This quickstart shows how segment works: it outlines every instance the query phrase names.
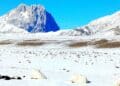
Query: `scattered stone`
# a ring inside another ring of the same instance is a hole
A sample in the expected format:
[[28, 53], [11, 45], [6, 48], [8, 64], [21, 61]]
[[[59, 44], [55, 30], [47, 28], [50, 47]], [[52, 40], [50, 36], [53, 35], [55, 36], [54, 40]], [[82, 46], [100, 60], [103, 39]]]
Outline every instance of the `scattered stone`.
[[27, 77], [25, 76], [24, 74], [23, 78]]
[[120, 86], [120, 80], [116, 81], [114, 85], [112, 86]]
[[38, 70], [32, 70], [31, 75], [31, 79], [47, 79], [47, 78], [43, 73]]
[[68, 72], [70, 72], [70, 70], [65, 71]]
[[119, 66], [115, 66], [115, 68], [120, 68]]
[[23, 79], [21, 77], [17, 77], [18, 81], [19, 80]]
[[12, 78], [8, 76], [2, 76], [2, 79], [9, 80]]
[[0, 75], [0, 79], [9, 80], [14, 80], [12, 79], [20, 80], [23, 78], [19, 77], [12, 77], [5, 75]]
[[21, 63], [21, 61], [18, 62]]
[[90, 83], [90, 81], [88, 81], [86, 77], [82, 75], [78, 74], [76, 74], [72, 76], [70, 80], [71, 84], [72, 83], [80, 84], [82, 86], [87, 85], [85, 84]]

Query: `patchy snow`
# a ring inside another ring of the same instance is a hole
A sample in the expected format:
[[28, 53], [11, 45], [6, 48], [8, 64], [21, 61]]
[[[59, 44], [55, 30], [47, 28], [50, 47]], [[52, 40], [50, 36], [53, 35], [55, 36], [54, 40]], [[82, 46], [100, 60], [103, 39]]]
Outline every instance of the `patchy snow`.
[[[0, 41], [5, 40], [10, 40], [14, 43], [8, 44], [0, 45], [0, 82], [0, 86], [27, 86], [25, 85], [32, 86], [114, 86], [114, 84], [119, 84], [120, 76], [120, 57], [119, 59], [120, 53], [120, 48], [109, 49], [98, 49], [93, 47], [85, 46], [86, 47], [71, 48], [66, 45], [72, 42], [76, 42], [82, 40], [95, 39], [92, 37], [81, 37], [83, 38], [76, 36], [58, 36], [50, 33], [46, 34], [41, 33], [37, 34], [17, 34], [13, 33], [15, 34], [8, 33], [10, 34], [0, 34]], [[21, 42], [26, 40], [31, 41], [40, 40], [46, 44], [36, 46], [32, 45], [27, 46], [17, 45], [18, 42]], [[14, 77], [14, 79], [7, 80], [6, 79], [1, 77], [2, 76]], [[20, 80], [15, 77], [20, 77], [21, 79]], [[112, 38], [110, 39], [114, 39], [114, 37]], [[115, 85], [118, 86], [120, 85]]]

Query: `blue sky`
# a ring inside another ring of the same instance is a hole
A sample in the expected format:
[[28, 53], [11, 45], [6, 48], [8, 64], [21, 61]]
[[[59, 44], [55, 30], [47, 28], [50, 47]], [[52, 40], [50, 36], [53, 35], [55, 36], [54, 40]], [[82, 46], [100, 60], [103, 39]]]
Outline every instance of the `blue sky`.
[[32, 4], [36, 3], [39, 4], [37, 3], [44, 5], [47, 10], [52, 14], [60, 27], [64, 29], [74, 28], [75, 27], [84, 25], [90, 22], [90, 21], [103, 16], [114, 13], [115, 12], [120, 10], [120, 0], [0, 0], [0, 15], [2, 15], [19, 5], [21, 3], [25, 3], [29, 5]]

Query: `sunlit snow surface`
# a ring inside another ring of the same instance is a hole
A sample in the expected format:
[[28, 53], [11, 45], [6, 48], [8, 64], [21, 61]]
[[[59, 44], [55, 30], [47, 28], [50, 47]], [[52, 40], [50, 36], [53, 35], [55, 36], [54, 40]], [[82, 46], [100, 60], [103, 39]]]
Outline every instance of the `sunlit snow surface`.
[[[83, 38], [76, 36], [59, 36], [56, 34], [49, 33], [45, 35], [45, 34], [40, 33], [40, 34], [17, 33], [7, 34], [2, 34], [1, 32], [0, 37], [0, 41], [5, 41], [5, 45], [0, 42], [0, 74], [1, 76], [6, 75], [10, 77], [17, 77], [17, 76], [21, 77], [21, 80], [15, 79], [8, 80], [0, 79], [0, 86], [115, 86], [116, 82], [119, 82], [120, 78], [120, 52], [120, 48], [109, 49], [98, 49], [91, 46], [86, 46], [82, 47], [74, 48], [69, 47], [68, 44], [71, 43], [78, 41], [84, 40], [93, 39], [93, 37], [81, 37]], [[72, 83], [71, 80], [74, 75], [82, 75], [87, 78], [87, 80], [91, 82], [83, 85], [84, 84], [78, 83]], [[25, 40], [30, 42], [31, 41], [38, 41], [43, 42], [43, 44], [37, 45], [17, 45], [21, 42], [25, 41]], [[32, 73], [34, 71], [39, 71], [46, 77], [38, 78], [33, 78]], [[8, 41], [11, 43], [6, 43], [6, 41]], [[111, 37], [112, 40], [115, 37]], [[102, 37], [98, 37], [99, 39]]]

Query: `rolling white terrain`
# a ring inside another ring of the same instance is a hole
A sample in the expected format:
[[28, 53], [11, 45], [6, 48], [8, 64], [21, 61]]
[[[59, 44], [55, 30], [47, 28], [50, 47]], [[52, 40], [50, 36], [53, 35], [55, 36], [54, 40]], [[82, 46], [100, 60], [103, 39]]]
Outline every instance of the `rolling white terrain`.
[[[84, 41], [88, 41], [99, 40], [102, 38], [95, 38], [95, 39], [91, 36], [87, 37], [73, 36], [59, 36], [55, 34], [51, 33], [46, 34], [42, 33], [31, 34], [27, 33], [6, 33], [2, 34], [1, 32], [0, 37], [0, 86], [27, 86], [25, 85], [32, 86], [119, 86], [120, 82], [120, 48], [97, 48], [93, 45], [94, 46], [80, 46], [76, 47], [72, 46], [71, 48], [70, 44], [78, 43]], [[107, 40], [112, 41], [112, 40], [117, 41], [119, 41], [120, 37], [114, 38], [115, 37], [111, 37]]]
[[[12, 24], [6, 23], [6, 22], [3, 17], [1, 17], [0, 28], [0, 86], [120, 86], [120, 49], [119, 22], [119, 16], [120, 18], [119, 12], [115, 13], [115, 14], [96, 20], [89, 24], [85, 26], [81, 27], [81, 29], [78, 28], [74, 30], [62, 30], [57, 32], [41, 33], [29, 33], [26, 31]], [[115, 19], [114, 21], [112, 20]]]

